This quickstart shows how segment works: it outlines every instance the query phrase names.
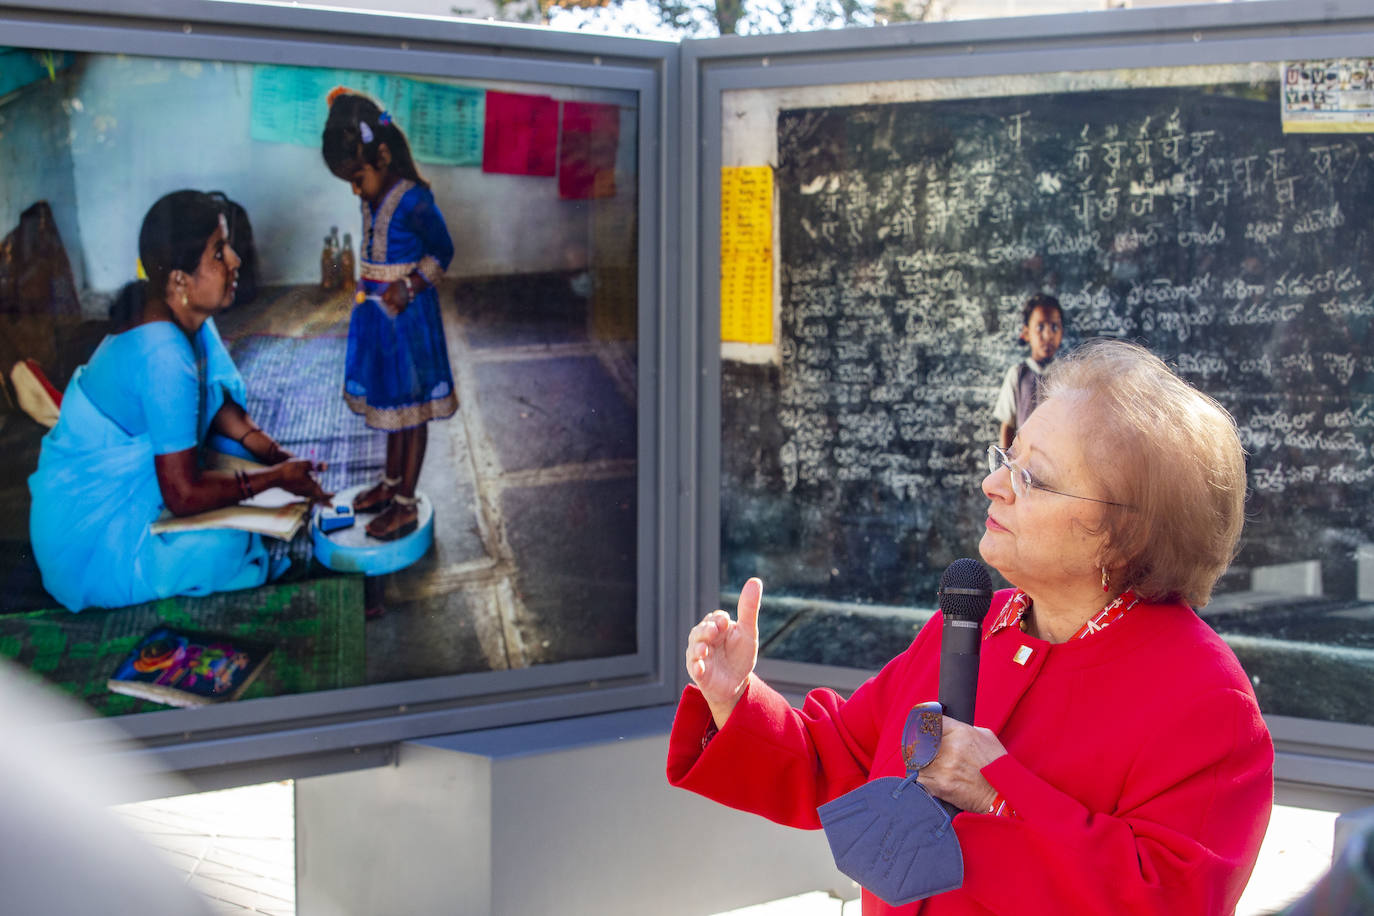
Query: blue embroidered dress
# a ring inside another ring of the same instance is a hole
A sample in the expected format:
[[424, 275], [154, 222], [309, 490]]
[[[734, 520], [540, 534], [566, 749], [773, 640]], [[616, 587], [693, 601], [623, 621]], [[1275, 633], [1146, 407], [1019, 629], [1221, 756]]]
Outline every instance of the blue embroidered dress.
[[[367, 297], [353, 307], [347, 344], [344, 391], [345, 402], [373, 428], [392, 432], [450, 416], [458, 409], [435, 285], [453, 258], [454, 248], [443, 218], [429, 189], [404, 179], [391, 186], [374, 213], [366, 199], [362, 203], [362, 233], [359, 289]], [[382, 305], [382, 293], [389, 284], [417, 270], [429, 283], [398, 316], [391, 317]]]
[[212, 419], [227, 398], [245, 404], [245, 385], [210, 318], [191, 339], [171, 322], [151, 322], [105, 339], [87, 364], [76, 371], [64, 394], [58, 422], [42, 441], [37, 471], [28, 479], [31, 493], [30, 538], [46, 590], [69, 610], [122, 606], [174, 595], [200, 595], [261, 585], [269, 577], [270, 560], [259, 536], [234, 529], [154, 534], [148, 528], [165, 511], [153, 458], [203, 444]]

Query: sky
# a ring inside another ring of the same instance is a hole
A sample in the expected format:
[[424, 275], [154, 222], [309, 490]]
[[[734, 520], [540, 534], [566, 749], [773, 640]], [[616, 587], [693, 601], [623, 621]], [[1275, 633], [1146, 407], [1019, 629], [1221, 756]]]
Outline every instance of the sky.
[[[608, 8], [572, 10], [554, 9], [549, 26], [561, 30], [672, 39], [683, 37], [679, 32], [662, 24], [655, 6], [648, 0], [620, 0], [615, 7]], [[1077, 12], [1127, 6], [1156, 6], [1180, 3], [1215, 2], [1211, 0], [935, 0], [935, 19], [961, 19]], [[316, 4], [295, 3], [290, 0], [266, 0], [301, 6], [307, 5], [443, 16], [462, 15], [469, 18], [486, 19], [496, 11], [492, 0], [329, 0]], [[811, 28], [812, 13], [823, 0], [794, 0], [797, 9], [796, 28]], [[696, 37], [715, 35], [714, 25], [707, 25]], [[740, 31], [745, 34], [760, 29], [747, 23]]]

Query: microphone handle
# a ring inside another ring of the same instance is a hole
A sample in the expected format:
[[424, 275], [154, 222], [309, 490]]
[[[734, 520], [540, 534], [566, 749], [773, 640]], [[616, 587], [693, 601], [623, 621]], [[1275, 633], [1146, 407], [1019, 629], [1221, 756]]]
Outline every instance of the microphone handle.
[[944, 622], [939, 673], [939, 699], [945, 715], [968, 724], [973, 724], [979, 666], [981, 626], [979, 622], [953, 619]]
[[[973, 724], [981, 644], [981, 623], [948, 618], [944, 623], [939, 672], [939, 699], [945, 715], [969, 724]], [[952, 819], [962, 809], [942, 799], [940, 803]]]

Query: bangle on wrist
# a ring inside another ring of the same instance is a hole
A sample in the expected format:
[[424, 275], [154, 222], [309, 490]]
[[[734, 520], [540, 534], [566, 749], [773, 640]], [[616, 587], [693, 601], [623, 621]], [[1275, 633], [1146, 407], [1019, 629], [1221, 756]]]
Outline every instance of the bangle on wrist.
[[235, 470], [235, 475], [241, 498], [245, 500], [252, 498], [254, 494], [251, 483], [245, 471], [241, 469]]
[[407, 274], [402, 278], [407, 294], [407, 301], [413, 301], [416, 294], [416, 290], [414, 286], [411, 274]]

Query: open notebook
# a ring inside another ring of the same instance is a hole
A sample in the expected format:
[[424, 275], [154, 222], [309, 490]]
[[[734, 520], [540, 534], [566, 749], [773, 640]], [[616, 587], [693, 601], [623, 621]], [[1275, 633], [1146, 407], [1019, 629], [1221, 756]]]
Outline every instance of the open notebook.
[[[284, 540], [291, 540], [309, 517], [310, 502], [281, 488], [271, 488], [235, 505], [186, 516], [174, 516], [167, 512], [150, 526], [153, 534], [224, 528], [244, 530]], [[210, 466], [216, 469], [232, 470], [236, 468], [257, 469], [262, 465], [225, 455], [211, 453]]]

